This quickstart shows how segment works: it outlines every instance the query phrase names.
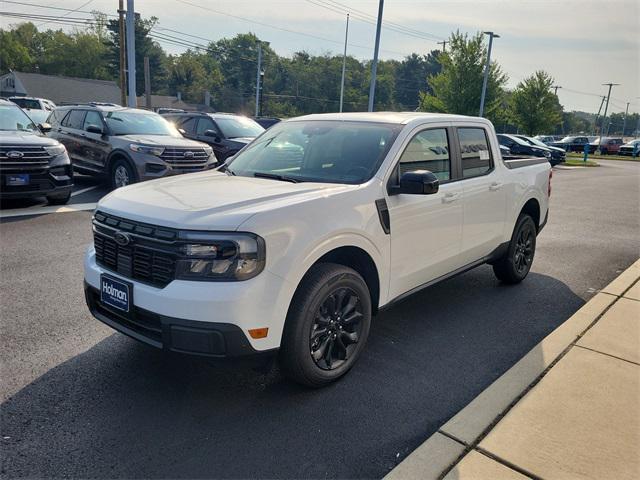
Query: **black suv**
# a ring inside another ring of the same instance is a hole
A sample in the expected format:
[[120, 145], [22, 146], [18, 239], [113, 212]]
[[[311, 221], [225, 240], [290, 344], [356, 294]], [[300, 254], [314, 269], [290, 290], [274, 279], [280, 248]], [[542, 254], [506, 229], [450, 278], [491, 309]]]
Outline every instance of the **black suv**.
[[64, 146], [52, 139], [45, 137], [43, 133], [50, 128], [48, 124], [36, 125], [26, 113], [12, 102], [0, 99], [0, 198], [23, 198], [45, 196], [50, 204], [64, 204], [69, 201], [73, 184], [73, 177], [71, 163]]
[[107, 104], [89, 104], [59, 107], [51, 114], [48, 120], [51, 125], [49, 136], [58, 140], [66, 146], [74, 168], [78, 172], [91, 175], [106, 176], [113, 189], [140, 181], [178, 174], [205, 170], [215, 167], [217, 163], [212, 150], [208, 145], [184, 138], [174, 127], [161, 116], [153, 112]]
[[168, 120], [176, 125], [176, 127], [184, 131], [183, 136], [206, 143], [212, 147], [219, 162], [223, 163], [228, 158], [234, 155], [243, 147], [266, 130], [253, 120], [244, 116], [222, 113], [216, 113], [210, 114], [194, 112], [187, 112], [183, 113], [174, 113], [162, 115]]

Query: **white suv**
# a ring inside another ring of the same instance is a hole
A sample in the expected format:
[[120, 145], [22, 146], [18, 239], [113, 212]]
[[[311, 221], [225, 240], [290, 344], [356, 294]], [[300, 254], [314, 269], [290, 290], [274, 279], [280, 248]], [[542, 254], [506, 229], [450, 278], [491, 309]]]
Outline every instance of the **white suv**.
[[493, 126], [486, 119], [437, 114], [409, 113], [310, 115], [279, 123], [252, 142], [218, 170], [153, 181], [118, 189], [102, 199], [93, 218], [94, 240], [85, 259], [85, 289], [88, 306], [95, 317], [123, 333], [151, 345], [169, 350], [218, 357], [277, 353], [284, 372], [301, 383], [318, 387], [339, 378], [352, 367], [365, 345], [373, 314], [412, 293], [482, 263], [491, 263], [499, 279], [514, 284], [525, 278], [533, 260], [537, 234], [546, 222], [550, 184], [550, 164], [543, 158], [502, 160]]

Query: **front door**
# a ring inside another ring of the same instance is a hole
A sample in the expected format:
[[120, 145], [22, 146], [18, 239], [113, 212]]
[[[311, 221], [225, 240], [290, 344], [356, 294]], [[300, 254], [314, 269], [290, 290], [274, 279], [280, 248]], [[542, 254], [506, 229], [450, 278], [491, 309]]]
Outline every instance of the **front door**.
[[[229, 149], [225, 145], [222, 139], [222, 135], [217, 126], [211, 118], [207, 117], [199, 117], [196, 132], [196, 140], [207, 143], [213, 148], [215, 156], [219, 161], [223, 161], [226, 159]], [[217, 135], [205, 135], [206, 132], [210, 133], [213, 132]]]
[[390, 181], [397, 183], [404, 172], [419, 170], [429, 170], [440, 179], [440, 188], [436, 194], [426, 195], [403, 194], [391, 195], [387, 198], [391, 227], [390, 290], [390, 298], [394, 298], [410, 290], [448, 273], [460, 267], [458, 259], [461, 246], [463, 214], [462, 201], [462, 188], [456, 178], [454, 171], [450, 146], [451, 130], [445, 126], [441, 126], [417, 131], [407, 144], [394, 170]]
[[105, 169], [107, 156], [109, 152], [109, 144], [106, 140], [106, 135], [89, 132], [88, 129], [89, 125], [100, 127], [105, 131], [105, 127], [100, 114], [96, 111], [87, 111], [84, 121], [79, 148], [79, 156], [82, 160], [84, 166], [89, 169], [99, 172], [104, 172]]

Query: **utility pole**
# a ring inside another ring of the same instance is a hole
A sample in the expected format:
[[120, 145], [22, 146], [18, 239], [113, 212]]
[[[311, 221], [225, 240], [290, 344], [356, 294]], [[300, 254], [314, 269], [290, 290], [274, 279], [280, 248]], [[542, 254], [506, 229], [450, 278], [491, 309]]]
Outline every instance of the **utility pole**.
[[595, 135], [597, 132], [597, 127], [598, 121], [602, 107], [606, 98], [607, 97], [603, 96], [601, 102], [598, 112], [596, 115], [594, 122], [594, 127], [593, 134]]
[[435, 42], [438, 44], [443, 46], [442, 49], [443, 53], [446, 53], [446, 44], [451, 42], [444, 40], [441, 42]]
[[561, 86], [554, 85], [554, 86], [551, 87], [554, 88], [554, 95], [558, 96], [557, 95], [557, 91], [563, 87]]
[[127, 41], [126, 39], [127, 55], [128, 77], [128, 92], [129, 96], [128, 101], [128, 106], [136, 108], [137, 104], [136, 83], [136, 64], [135, 41], [135, 19], [134, 0], [127, 0], [126, 31]]
[[146, 107], [150, 109], [152, 108], [151, 101], [151, 95], [150, 72], [150, 64], [149, 57], [145, 55], [144, 60], [144, 72], [145, 94], [145, 99]]
[[485, 34], [489, 35], [489, 41], [487, 57], [484, 74], [484, 76], [481, 97], [479, 116], [482, 117], [484, 112], [484, 108], [486, 92], [490, 67], [491, 55], [493, 38], [500, 38], [499, 35], [489, 31], [490, 32], [482, 32]]
[[126, 84], [125, 69], [126, 69], [125, 62], [125, 39], [124, 0], [119, 0], [119, 10], [118, 8], [119, 22], [119, 84], [121, 92], [121, 106], [127, 106]]
[[377, 19], [376, 34], [374, 52], [374, 56], [372, 64], [370, 87], [368, 107], [368, 111], [371, 112], [373, 111], [374, 103], [376, 80], [378, 58], [381, 29], [382, 20], [383, 12], [384, 0], [379, 0], [378, 18]]
[[346, 65], [347, 43], [348, 39], [349, 19], [349, 14], [347, 14], [346, 21], [345, 40], [344, 47], [343, 60], [341, 82], [340, 99], [339, 108], [339, 112], [343, 112], [343, 101], [344, 95], [345, 75]]
[[258, 41], [258, 58], [257, 63], [256, 84], [255, 115], [257, 118], [260, 114], [260, 108], [259, 101], [260, 103], [261, 74], [262, 52], [261, 43], [262, 42]]
[[[617, 86], [621, 84], [611, 83], [607, 83], [605, 84], [601, 84], [604, 86], [608, 86], [608, 92], [606, 101], [605, 108], [602, 120], [601, 127], [599, 142], [599, 150], [600, 148], [602, 143], [604, 128], [604, 122], [606, 121], [608, 108], [610, 97], [611, 90], [613, 86]], [[608, 128], [607, 126], [607, 130], [608, 132]]]
[[626, 105], [625, 116], [624, 116], [622, 133], [622, 137], [624, 138], [626, 126], [626, 124], [630, 102], [627, 102]]

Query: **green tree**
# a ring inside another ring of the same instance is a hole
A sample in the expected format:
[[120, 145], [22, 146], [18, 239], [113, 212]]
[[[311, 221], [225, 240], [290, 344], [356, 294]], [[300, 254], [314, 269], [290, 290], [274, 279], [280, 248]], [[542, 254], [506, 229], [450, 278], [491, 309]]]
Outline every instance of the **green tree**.
[[553, 131], [557, 124], [560, 123], [562, 110], [557, 97], [552, 91], [554, 80], [550, 75], [543, 71], [538, 71], [518, 84], [511, 97], [509, 108], [510, 114], [516, 124], [522, 132], [531, 135]]
[[28, 48], [18, 40], [14, 31], [9, 31], [0, 29], [0, 72], [5, 72], [9, 70], [28, 71], [33, 70], [34, 60]]
[[[420, 107], [421, 111], [442, 112], [469, 115], [478, 115], [483, 81], [484, 68], [486, 63], [487, 53], [484, 43], [483, 35], [479, 33], [470, 37], [466, 34], [458, 32], [451, 35], [449, 50], [437, 56], [442, 68], [440, 73], [428, 76], [428, 85], [432, 91], [420, 92]], [[485, 115], [492, 120], [500, 110], [507, 77], [502, 71], [498, 64], [494, 61], [490, 66], [485, 102]]]
[[212, 94], [213, 105], [217, 105], [221, 99], [216, 95], [222, 89], [223, 83], [223, 78], [218, 65], [216, 61], [212, 59], [210, 55], [194, 52], [190, 50], [178, 56], [170, 57], [169, 62], [169, 69], [168, 86], [171, 93], [181, 92], [184, 100], [189, 102], [198, 103], [203, 103], [206, 90]]
[[398, 107], [403, 110], [413, 110], [419, 105], [420, 99], [420, 92], [425, 91], [429, 93], [433, 93], [427, 82], [427, 78], [431, 76], [436, 75], [441, 72], [441, 66], [438, 60], [439, 50], [434, 50], [426, 55], [420, 55], [416, 53], [407, 56], [400, 62], [395, 71], [395, 92], [394, 96]]

